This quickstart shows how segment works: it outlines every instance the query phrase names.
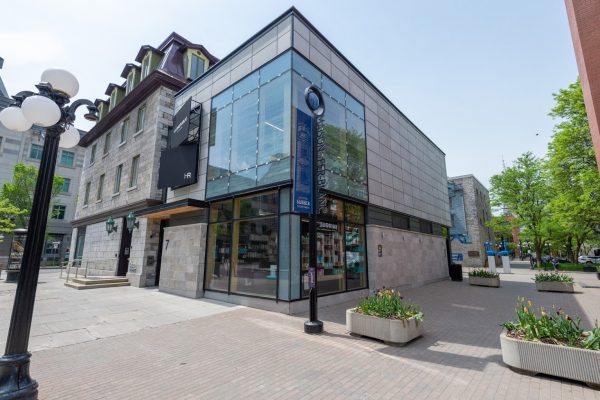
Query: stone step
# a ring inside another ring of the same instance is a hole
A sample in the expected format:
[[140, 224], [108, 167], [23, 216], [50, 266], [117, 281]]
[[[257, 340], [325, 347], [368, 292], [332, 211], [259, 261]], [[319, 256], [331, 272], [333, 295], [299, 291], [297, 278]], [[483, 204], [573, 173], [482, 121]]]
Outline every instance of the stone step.
[[84, 284], [68, 281], [70, 282], [65, 282], [65, 286], [79, 290], [93, 289], [98, 288], [120, 287], [123, 286], [130, 286], [129, 282], [113, 282], [105, 283], [107, 282], [92, 284]]
[[128, 283], [128, 279], [125, 277], [86, 277], [88, 278], [82, 277], [78, 277], [76, 278], [71, 278], [70, 281], [78, 284], [87, 285], [91, 285], [111, 283]]

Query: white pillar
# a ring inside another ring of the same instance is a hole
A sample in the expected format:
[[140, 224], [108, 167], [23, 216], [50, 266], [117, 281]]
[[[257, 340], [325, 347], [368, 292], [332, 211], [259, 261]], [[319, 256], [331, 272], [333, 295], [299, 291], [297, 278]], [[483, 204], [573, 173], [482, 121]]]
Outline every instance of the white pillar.
[[490, 271], [491, 272], [495, 273], [496, 271], [496, 267], [495, 256], [493, 255], [488, 255], [488, 263]]
[[510, 264], [509, 257], [505, 255], [504, 254], [501, 258], [502, 260], [503, 272], [506, 273], [511, 273], [511, 269]]

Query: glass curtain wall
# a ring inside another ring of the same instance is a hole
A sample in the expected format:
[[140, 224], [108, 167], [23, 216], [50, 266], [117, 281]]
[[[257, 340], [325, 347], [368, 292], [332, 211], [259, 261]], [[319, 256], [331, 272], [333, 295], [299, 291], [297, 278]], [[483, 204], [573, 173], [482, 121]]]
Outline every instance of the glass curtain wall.
[[282, 55], [236, 83], [212, 99], [209, 135], [209, 150], [206, 193], [207, 198], [248, 190], [253, 188], [291, 179], [291, 146], [291, 52]]
[[325, 151], [325, 189], [350, 197], [366, 201], [368, 200], [364, 107], [350, 95], [300, 55], [294, 52], [292, 59], [293, 74], [292, 81], [294, 116], [297, 109], [311, 115], [305, 103], [304, 92], [309, 85], [314, 84], [322, 89], [325, 106], [324, 119]]

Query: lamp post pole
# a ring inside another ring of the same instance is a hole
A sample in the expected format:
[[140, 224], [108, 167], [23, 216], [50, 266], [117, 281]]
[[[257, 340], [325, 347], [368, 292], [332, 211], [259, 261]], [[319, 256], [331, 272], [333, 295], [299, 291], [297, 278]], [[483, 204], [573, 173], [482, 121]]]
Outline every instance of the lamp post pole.
[[[93, 103], [88, 100], [78, 100], [68, 107], [69, 97], [77, 93], [78, 83], [70, 73], [60, 70], [48, 70], [66, 73], [57, 77], [51, 73], [50, 78], [57, 79], [58, 87], [68, 78], [66, 91], [55, 88], [43, 78], [45, 73], [41, 76], [44, 83], [37, 86], [40, 91], [39, 96], [27, 91], [14, 96], [14, 105], [0, 112], [0, 121], [9, 129], [25, 131], [34, 123], [39, 124], [39, 120], [30, 120], [31, 112], [35, 115], [36, 107], [24, 105], [28, 97], [38, 97], [33, 102], [46, 102], [39, 112], [49, 111], [55, 115], [45, 121], [54, 121], [42, 124], [46, 129], [43, 148], [28, 227], [28, 237], [25, 245], [10, 323], [4, 356], [0, 357], [0, 400], [17, 399], [37, 399], [38, 383], [29, 375], [29, 368], [31, 353], [27, 352], [40, 266], [40, 260], [44, 245], [44, 239], [56, 161], [61, 135], [67, 130], [64, 147], [73, 147], [79, 142], [79, 133], [71, 125], [75, 119], [75, 110], [82, 105], [86, 105], [89, 111], [85, 119], [97, 120], [97, 111]], [[60, 116], [49, 102], [48, 98], [58, 108]], [[23, 112], [23, 116], [19, 115], [20, 108], [28, 109], [28, 113]], [[73, 81], [76, 88], [73, 94]]]
[[322, 130], [322, 121], [324, 110], [324, 104], [322, 96], [318, 87], [311, 85], [305, 90], [305, 99], [307, 104], [313, 115], [312, 144], [312, 158], [311, 162], [313, 175], [312, 180], [312, 208], [309, 223], [309, 320], [305, 321], [304, 326], [305, 333], [314, 334], [323, 332], [323, 322], [318, 319], [318, 289], [317, 278], [318, 274], [317, 263], [317, 225], [316, 216], [320, 208], [319, 181], [323, 166], [319, 163], [319, 149], [323, 143]]

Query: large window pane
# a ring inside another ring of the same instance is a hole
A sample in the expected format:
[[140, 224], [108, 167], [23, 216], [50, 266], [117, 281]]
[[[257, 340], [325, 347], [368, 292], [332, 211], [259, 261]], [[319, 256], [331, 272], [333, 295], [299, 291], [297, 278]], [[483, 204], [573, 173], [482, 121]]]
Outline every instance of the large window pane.
[[229, 171], [229, 155], [230, 145], [231, 123], [231, 118], [232, 106], [229, 105], [217, 111], [213, 110], [211, 116], [209, 134], [209, 158], [208, 163], [207, 178], [210, 179], [227, 175]]
[[276, 291], [278, 256], [278, 217], [271, 217], [239, 221], [234, 222], [234, 246], [235, 252], [232, 266], [231, 291], [235, 293], [257, 295], [267, 297], [275, 297]]
[[347, 175], [349, 179], [358, 183], [367, 184], [366, 154], [364, 125], [364, 121], [360, 120], [357, 116], [347, 111], [346, 115], [347, 121], [347, 148], [348, 166]]
[[233, 215], [233, 204], [232, 200], [227, 200], [220, 202], [212, 203], [210, 206], [210, 222], [225, 221], [230, 221]]
[[272, 191], [273, 192], [264, 193], [235, 199], [235, 218], [261, 217], [264, 216], [278, 214], [278, 192]]
[[229, 180], [229, 176], [224, 176], [226, 177], [217, 178], [213, 180], [207, 181], [206, 188], [206, 197], [213, 197], [229, 193], [228, 192]]
[[301, 56], [296, 53], [293, 53], [293, 69], [303, 76], [306, 79], [312, 83], [320, 87], [321, 85], [321, 73], [307, 61]]
[[218, 95], [212, 98], [211, 106], [213, 111], [217, 110], [232, 102], [233, 90], [232, 86], [226, 90], [222, 92]]
[[291, 88], [290, 73], [287, 73], [261, 87], [260, 92], [259, 122], [258, 145], [258, 165], [279, 160], [290, 156], [290, 139], [291, 109]]
[[364, 225], [346, 224], [345, 229], [345, 250], [346, 264], [347, 290], [362, 288], [367, 287], [366, 270], [365, 243], [365, 236]]
[[260, 69], [260, 86], [272, 79], [286, 71], [290, 69], [291, 65], [291, 52], [287, 52], [287, 53], [279, 57], [265, 66]]
[[237, 83], [233, 87], [233, 97], [234, 101], [240, 98], [249, 93], [255, 89], [259, 87], [259, 72], [257, 71], [246, 77]]
[[229, 192], [236, 192], [245, 190], [250, 189], [256, 186], [256, 168], [251, 168], [246, 170], [234, 173], [231, 174], [230, 179], [229, 188]]
[[257, 185], [260, 186], [282, 181], [290, 179], [291, 164], [291, 160], [289, 157], [280, 161], [274, 162], [264, 165], [258, 167], [258, 171], [257, 176], [258, 180]]
[[233, 172], [240, 171], [256, 165], [257, 141], [258, 105], [258, 91], [255, 91], [234, 102], [233, 107], [231, 149], [231, 155], [230, 170]]
[[229, 274], [231, 262], [230, 252], [231, 250], [231, 223], [217, 223], [209, 225], [209, 234], [207, 251], [208, 251], [205, 288], [213, 290], [224, 291], [228, 291]]
[[345, 104], [345, 91], [330, 79], [323, 75], [323, 91], [327, 93], [330, 96], [341, 104]]

